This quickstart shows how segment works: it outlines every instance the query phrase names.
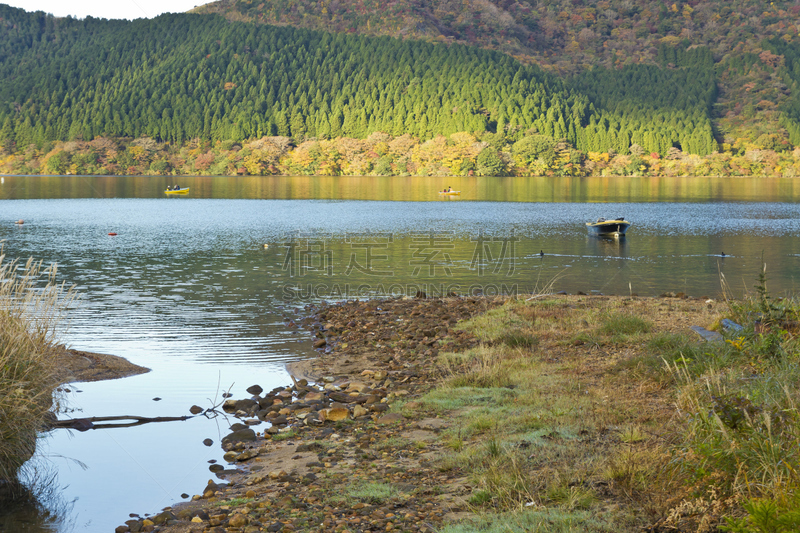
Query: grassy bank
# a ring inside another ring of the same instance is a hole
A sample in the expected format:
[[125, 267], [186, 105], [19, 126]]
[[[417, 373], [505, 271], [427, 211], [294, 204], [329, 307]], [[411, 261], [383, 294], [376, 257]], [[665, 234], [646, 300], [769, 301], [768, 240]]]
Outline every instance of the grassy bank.
[[56, 266], [45, 269], [31, 260], [22, 265], [15, 261], [7, 262], [0, 248], [0, 483], [15, 481], [20, 467], [34, 453], [37, 433], [51, 409], [57, 368], [52, 350], [56, 342], [56, 327], [66, 304], [73, 294], [55, 283]]
[[[797, 409], [800, 379], [797, 363], [798, 301], [771, 299], [762, 282], [757, 294], [749, 300], [726, 304], [698, 301], [610, 299], [511, 301], [459, 326], [482, 339], [481, 347], [462, 353], [441, 353], [438, 358], [443, 384], [420, 399], [423, 406], [454, 422], [441, 438], [450, 451], [440, 461], [440, 468], [462, 470], [469, 478], [468, 508], [476, 514], [473, 520], [444, 528], [441, 533], [541, 531], [638, 531], [643, 527], [658, 531], [797, 531], [800, 527], [800, 475], [800, 432]], [[716, 343], [703, 343], [687, 328], [691, 323], [716, 327], [725, 316], [744, 326]]]

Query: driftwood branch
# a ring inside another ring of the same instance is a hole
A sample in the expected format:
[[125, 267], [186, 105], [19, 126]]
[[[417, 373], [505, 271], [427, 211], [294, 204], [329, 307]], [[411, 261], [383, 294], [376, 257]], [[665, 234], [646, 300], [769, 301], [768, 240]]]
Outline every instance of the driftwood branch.
[[[233, 387], [233, 383], [228, 391], [222, 394], [223, 399], [217, 403], [212, 401], [212, 407], [203, 410], [197, 406], [193, 406], [190, 410], [193, 414], [176, 417], [146, 417], [130, 415], [77, 418], [73, 419], [57, 420], [49, 422], [48, 429], [61, 428], [74, 429], [80, 431], [86, 431], [90, 429], [102, 429], [132, 427], [150, 423], [180, 421], [184, 421], [201, 415], [210, 418], [219, 414], [218, 410], [223, 404], [226, 398], [232, 396], [229, 390]], [[111, 423], [104, 423], [98, 424], [98, 422], [113, 422]]]
[[[179, 421], [184, 421], [194, 417], [189, 415], [177, 417], [152, 417], [130, 416], [117, 416], [95, 417], [59, 420], [50, 423], [50, 428], [66, 428], [84, 431], [91, 429], [104, 429], [113, 428], [132, 427], [149, 423]], [[122, 421], [129, 420], [132, 422], [103, 424], [96, 424], [96, 422], [109, 422]]]

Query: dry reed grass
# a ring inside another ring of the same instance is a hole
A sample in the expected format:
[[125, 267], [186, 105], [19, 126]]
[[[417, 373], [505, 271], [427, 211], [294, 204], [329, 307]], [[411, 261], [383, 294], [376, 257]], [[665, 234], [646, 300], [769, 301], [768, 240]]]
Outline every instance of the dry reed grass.
[[56, 283], [56, 265], [43, 269], [42, 263], [28, 260], [23, 267], [17, 260], [7, 261], [0, 246], [0, 481], [15, 481], [21, 466], [35, 451], [36, 437], [53, 405], [53, 389], [56, 383], [56, 368], [52, 352], [58, 338], [58, 327], [68, 304], [74, 299], [74, 291]]

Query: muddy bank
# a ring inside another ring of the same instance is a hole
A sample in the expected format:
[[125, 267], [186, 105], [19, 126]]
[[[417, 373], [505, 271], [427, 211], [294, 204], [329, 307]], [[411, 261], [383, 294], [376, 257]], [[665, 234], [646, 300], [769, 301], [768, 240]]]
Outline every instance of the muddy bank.
[[57, 377], [58, 382], [63, 383], [100, 381], [105, 380], [117, 379], [149, 372], [147, 368], [136, 365], [121, 357], [105, 354], [101, 354], [72, 349], [61, 346], [55, 349], [53, 356], [56, 360], [58, 366], [61, 370]]

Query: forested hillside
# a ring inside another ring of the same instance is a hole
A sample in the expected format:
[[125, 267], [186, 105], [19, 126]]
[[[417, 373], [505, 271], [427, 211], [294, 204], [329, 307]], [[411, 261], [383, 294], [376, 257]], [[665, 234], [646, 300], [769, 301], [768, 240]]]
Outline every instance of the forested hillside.
[[689, 0], [679, 1], [649, 0], [451, 0], [394, 0], [385, 4], [371, 0], [222, 0], [196, 8], [196, 12], [219, 13], [233, 20], [246, 20], [335, 31], [470, 44], [501, 51], [528, 63], [534, 63], [549, 71], [569, 76], [597, 67], [615, 69], [638, 64], [661, 64], [663, 46], [688, 48], [700, 46], [708, 49], [714, 61], [720, 98], [713, 111], [718, 140], [737, 146], [768, 147], [786, 135], [781, 119], [782, 105], [793, 85], [785, 83], [785, 76], [779, 71], [783, 60], [772, 56], [779, 41], [790, 47], [795, 46], [800, 30], [800, 4], [795, 0]]
[[23, 13], [2, 50], [5, 59], [0, 67], [0, 118], [6, 130], [13, 123], [16, 142], [23, 145], [76, 138], [147, 136], [160, 141], [177, 142], [193, 138], [237, 141], [269, 134], [296, 137], [363, 137], [377, 130], [397, 135], [407, 133], [424, 139], [464, 131], [480, 132], [501, 129], [509, 122], [528, 128], [535, 124], [573, 142], [583, 121], [592, 113], [586, 97], [568, 93], [563, 84], [504, 55], [463, 46], [439, 47], [424, 43], [326, 33], [281, 27], [232, 24], [213, 16], [169, 15], [152, 21], [121, 22], [36, 19]]
[[[794, 171], [794, 161], [781, 156], [797, 142], [800, 103], [793, 99], [795, 45], [785, 39], [765, 41], [761, 55], [745, 54], [716, 61], [712, 48], [663, 38], [653, 52], [653, 62], [619, 62], [562, 76], [499, 52], [460, 44], [446, 44], [232, 21], [215, 15], [165, 15], [152, 20], [122, 21], [62, 19], [0, 5], [0, 145], [6, 155], [0, 169], [7, 172], [285, 173], [478, 174], [699, 173], [744, 174]], [[784, 97], [768, 106], [783, 130], [760, 133], [747, 143], [726, 139], [713, 120], [721, 81], [720, 70], [748, 75], [772, 61]], [[268, 3], [226, 2], [230, 13], [269, 9]], [[689, 155], [706, 156], [722, 151], [728, 156], [709, 160], [674, 163]], [[745, 161], [748, 149], [771, 151]], [[292, 9], [305, 5], [289, 2]]]

